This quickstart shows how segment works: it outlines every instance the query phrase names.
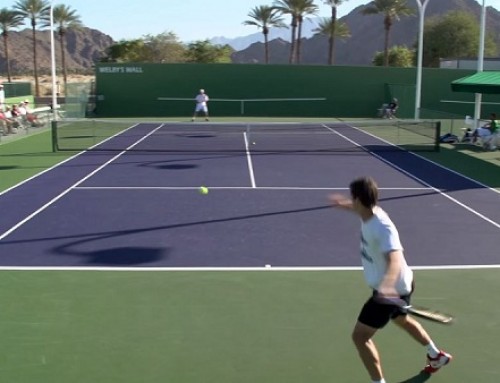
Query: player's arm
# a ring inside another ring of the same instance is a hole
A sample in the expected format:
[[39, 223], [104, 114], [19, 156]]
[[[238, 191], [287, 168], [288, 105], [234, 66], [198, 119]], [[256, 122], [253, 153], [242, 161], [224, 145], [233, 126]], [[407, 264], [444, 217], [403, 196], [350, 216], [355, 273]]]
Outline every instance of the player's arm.
[[349, 198], [343, 195], [339, 194], [332, 194], [329, 196], [329, 200], [333, 207], [343, 208], [344, 209], [348, 210], [352, 210], [353, 208], [352, 200]]
[[381, 295], [389, 297], [399, 295], [395, 287], [401, 272], [401, 262], [403, 255], [401, 250], [392, 250], [385, 254], [387, 261], [387, 268], [384, 276], [379, 286], [378, 291]]

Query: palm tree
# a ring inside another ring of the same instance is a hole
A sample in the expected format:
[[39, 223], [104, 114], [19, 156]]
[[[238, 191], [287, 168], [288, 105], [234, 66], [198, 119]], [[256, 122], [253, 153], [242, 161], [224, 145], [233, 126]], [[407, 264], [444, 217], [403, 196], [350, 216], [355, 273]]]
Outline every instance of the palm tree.
[[39, 98], [40, 93], [38, 77], [37, 56], [37, 52], [36, 31], [37, 21], [42, 20], [47, 18], [47, 15], [50, 11], [50, 5], [47, 0], [18, 0], [14, 7], [24, 19], [29, 19], [31, 24], [32, 31], [33, 49], [33, 60], [35, 84], [35, 95]]
[[292, 19], [291, 24], [291, 46], [289, 59], [289, 63], [294, 63], [296, 44], [296, 34], [298, 18], [298, 12], [297, 3], [302, 0], [275, 0], [273, 7], [279, 11], [280, 13], [285, 14], [291, 15]]
[[394, 20], [399, 20], [400, 16], [409, 16], [414, 14], [414, 10], [408, 7], [406, 0], [374, 0], [361, 12], [365, 15], [384, 14], [384, 27], [385, 31], [384, 46], [384, 66], [389, 66], [389, 34]]
[[329, 18], [322, 18], [319, 22], [317, 27], [312, 31], [318, 34], [328, 36], [329, 43], [328, 56], [328, 64], [331, 65], [334, 63], [334, 46], [333, 41], [335, 37], [343, 39], [351, 37], [350, 31], [346, 23], [342, 22], [339, 23], [338, 21], [334, 22]]
[[314, 0], [275, 0], [273, 7], [277, 9], [282, 13], [291, 15], [292, 19], [291, 24], [291, 46], [289, 63], [300, 62], [301, 51], [300, 53], [301, 44], [302, 24], [305, 15], [317, 13], [318, 7], [314, 4]]
[[298, 13], [297, 18], [297, 22], [298, 26], [297, 29], [296, 62], [300, 64], [301, 56], [301, 50], [302, 28], [303, 22], [306, 15], [313, 15], [317, 13], [318, 9], [317, 5], [314, 4], [314, 0], [299, 0], [297, 6]]
[[3, 38], [6, 62], [8, 82], [11, 82], [11, 72], [9, 54], [8, 44], [9, 30], [21, 26], [23, 23], [23, 17], [17, 12], [3, 7], [0, 11], [0, 22], [1, 34]]
[[265, 52], [265, 63], [268, 64], [269, 62], [269, 53], [268, 36], [270, 27], [276, 27], [281, 28], [286, 26], [283, 22], [283, 20], [280, 16], [280, 12], [275, 8], [268, 6], [264, 5], [254, 7], [248, 15], [252, 20], [248, 20], [244, 21], [243, 25], [251, 25], [256, 26], [261, 29], [264, 36]]
[[[65, 56], [65, 36], [68, 29], [80, 29], [83, 25], [79, 17], [74, 9], [73, 11], [69, 6], [61, 4], [54, 7], [53, 10], [53, 22], [58, 34], [60, 42], [61, 58], [61, 63], [63, 71], [64, 89], [66, 89], [67, 81], [67, 70]], [[50, 14], [49, 16], [49, 20], [44, 20], [43, 28], [50, 26]]]
[[[328, 28], [318, 31], [319, 33], [324, 34], [328, 36], [329, 45], [328, 64], [333, 66], [334, 62], [335, 39], [337, 31], [336, 25], [337, 23], [337, 7], [342, 4], [345, 0], [324, 0], [324, 4], [331, 6], [331, 16], [330, 25]], [[327, 28], [326, 24], [322, 26]], [[347, 35], [343, 37], [348, 37]]]

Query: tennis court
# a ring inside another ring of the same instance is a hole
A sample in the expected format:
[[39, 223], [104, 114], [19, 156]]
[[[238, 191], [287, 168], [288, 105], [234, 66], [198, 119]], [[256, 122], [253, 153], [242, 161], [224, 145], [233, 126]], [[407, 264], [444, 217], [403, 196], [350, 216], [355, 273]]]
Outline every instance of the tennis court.
[[[339, 122], [279, 123], [216, 123], [194, 124], [150, 122], [117, 127], [105, 140], [96, 124], [58, 130], [55, 144], [62, 150], [85, 150], [31, 179], [0, 194], [0, 249], [3, 344], [0, 360], [7, 381], [96, 382], [215, 382], [368, 382], [348, 335], [361, 305], [368, 293], [359, 268], [359, 220], [345, 212], [331, 209], [326, 201], [329, 192], [347, 192], [350, 180], [361, 175], [373, 175], [381, 189], [381, 203], [398, 226], [409, 262], [416, 268], [417, 285], [416, 302], [456, 314], [457, 322], [452, 326], [427, 325], [437, 342], [455, 355], [455, 361], [432, 378], [436, 382], [468, 381], [497, 382], [500, 372], [495, 363], [496, 336], [500, 311], [494, 304], [498, 287], [498, 240], [500, 232], [499, 192], [427, 159], [411, 150], [433, 151], [437, 127], [404, 125], [359, 127], [363, 124]], [[423, 382], [429, 378], [418, 374], [425, 361], [423, 349], [391, 327], [377, 336], [388, 382]], [[202, 184], [211, 190], [206, 196], [197, 191]]]

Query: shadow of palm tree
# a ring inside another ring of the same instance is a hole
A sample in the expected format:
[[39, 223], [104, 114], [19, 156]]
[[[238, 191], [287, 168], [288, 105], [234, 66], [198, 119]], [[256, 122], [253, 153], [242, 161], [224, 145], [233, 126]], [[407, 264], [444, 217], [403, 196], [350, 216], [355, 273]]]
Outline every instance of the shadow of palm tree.
[[431, 376], [432, 375], [428, 373], [423, 371], [420, 371], [418, 374], [403, 381], [399, 382], [400, 383], [420, 383], [425, 382], [429, 380]]

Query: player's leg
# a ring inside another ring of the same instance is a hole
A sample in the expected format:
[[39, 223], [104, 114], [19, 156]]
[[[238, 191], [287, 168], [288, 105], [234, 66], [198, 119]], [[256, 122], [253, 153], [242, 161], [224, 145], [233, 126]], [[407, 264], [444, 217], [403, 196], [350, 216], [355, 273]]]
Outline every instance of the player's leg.
[[426, 372], [431, 373], [437, 372], [441, 367], [447, 364], [451, 361], [452, 357], [450, 354], [437, 348], [430, 336], [424, 328], [419, 322], [409, 315], [399, 315], [393, 318], [393, 322], [403, 329], [414, 339], [423, 346], [425, 346], [427, 351], [427, 363], [423, 370]]
[[362, 361], [373, 382], [384, 382], [383, 374], [380, 357], [377, 349], [372, 339], [373, 336], [378, 330], [383, 328], [390, 320], [396, 308], [394, 306], [379, 304], [374, 298], [376, 291], [373, 296], [367, 300], [362, 308], [352, 334], [352, 338]]
[[198, 115], [200, 108], [200, 104], [196, 104], [193, 116], [191, 121], [195, 121], [197, 115]]
[[400, 315], [393, 319], [393, 322], [401, 328], [405, 330], [410, 336], [423, 346], [427, 346], [431, 341], [431, 339], [429, 335], [420, 323], [412, 317], [408, 315]]
[[352, 335], [352, 339], [355, 345], [359, 355], [372, 381], [378, 382], [383, 381], [383, 373], [379, 354], [375, 344], [372, 339], [377, 330], [377, 329], [366, 325], [358, 321], [355, 326]]

